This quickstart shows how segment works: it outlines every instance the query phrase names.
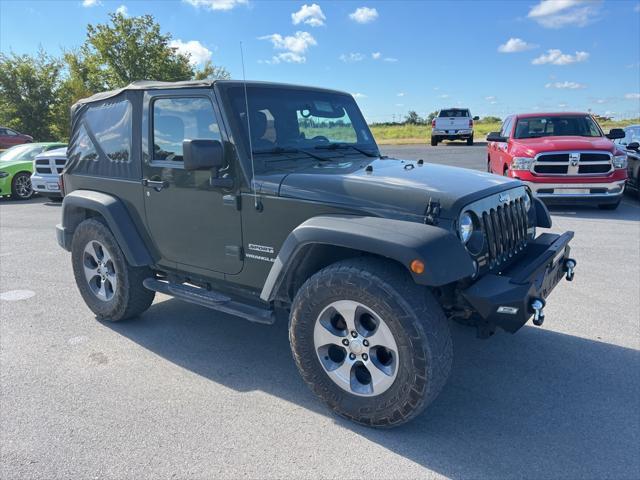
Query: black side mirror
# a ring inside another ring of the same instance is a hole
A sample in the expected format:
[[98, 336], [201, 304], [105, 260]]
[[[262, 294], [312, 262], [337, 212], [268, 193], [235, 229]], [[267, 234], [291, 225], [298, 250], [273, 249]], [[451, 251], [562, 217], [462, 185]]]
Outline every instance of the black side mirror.
[[500, 135], [500, 132], [491, 132], [487, 137], [487, 141], [492, 142], [506, 143], [509, 139]]
[[629, 144], [624, 147], [628, 150], [632, 150], [638, 152], [638, 151], [640, 148], [640, 143], [638, 142], [633, 142]]
[[608, 138], [612, 140], [625, 138], [624, 137], [626, 136], [624, 130], [619, 128], [612, 128], [606, 136]]
[[479, 116], [474, 116], [473, 119], [474, 121], [478, 121], [480, 118]]
[[217, 169], [223, 166], [223, 150], [221, 142], [216, 140], [194, 139], [188, 139], [183, 141], [183, 159], [184, 167], [187, 171]]

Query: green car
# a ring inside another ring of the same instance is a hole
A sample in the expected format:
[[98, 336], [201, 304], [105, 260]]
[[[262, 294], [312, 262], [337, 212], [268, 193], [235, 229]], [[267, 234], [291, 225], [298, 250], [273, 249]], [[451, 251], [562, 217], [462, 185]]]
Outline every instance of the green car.
[[6, 196], [11, 195], [13, 199], [24, 200], [31, 198], [34, 194], [30, 178], [33, 171], [33, 161], [36, 156], [41, 153], [53, 149], [65, 147], [67, 144], [55, 142], [47, 142], [45, 143], [33, 143], [17, 145], [6, 150], [0, 154], [0, 196]]

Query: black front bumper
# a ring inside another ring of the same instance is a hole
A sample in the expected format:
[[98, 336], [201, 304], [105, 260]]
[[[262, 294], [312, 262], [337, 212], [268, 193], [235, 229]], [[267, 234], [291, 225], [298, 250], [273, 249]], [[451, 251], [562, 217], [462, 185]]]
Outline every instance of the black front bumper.
[[486, 274], [461, 293], [486, 323], [498, 326], [509, 332], [513, 333], [522, 327], [534, 313], [531, 304], [535, 299], [545, 300], [566, 273], [566, 262], [569, 258], [569, 243], [574, 235], [572, 231], [559, 235], [546, 233], [541, 235], [529, 244], [516, 260], [499, 272]]

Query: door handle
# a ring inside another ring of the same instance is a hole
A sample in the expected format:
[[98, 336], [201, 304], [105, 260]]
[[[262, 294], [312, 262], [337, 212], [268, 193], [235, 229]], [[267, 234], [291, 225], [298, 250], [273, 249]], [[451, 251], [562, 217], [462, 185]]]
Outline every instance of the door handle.
[[143, 186], [151, 188], [158, 192], [166, 188], [169, 188], [169, 182], [165, 180], [163, 181], [158, 181], [150, 180], [145, 178], [142, 181]]

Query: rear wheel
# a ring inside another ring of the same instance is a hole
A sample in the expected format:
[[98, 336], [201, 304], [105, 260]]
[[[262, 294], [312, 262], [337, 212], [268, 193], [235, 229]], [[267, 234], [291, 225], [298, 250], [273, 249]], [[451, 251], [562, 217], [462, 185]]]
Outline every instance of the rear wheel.
[[133, 267], [129, 265], [112, 233], [106, 225], [97, 219], [84, 220], [76, 229], [72, 241], [72, 262], [76, 283], [85, 302], [98, 318], [111, 321], [120, 321], [136, 316], [148, 309], [156, 293], [145, 288], [142, 283], [144, 279], [153, 275], [148, 267]]
[[27, 172], [20, 172], [13, 177], [12, 184], [12, 198], [19, 200], [27, 200], [33, 197], [34, 191], [31, 183], [30, 174]]
[[404, 423], [416, 416], [434, 400], [445, 384], [452, 365], [452, 344], [448, 323], [441, 308], [427, 289], [417, 286], [403, 267], [384, 261], [362, 258], [339, 262], [316, 273], [301, 287], [293, 303], [290, 324], [290, 340], [295, 361], [302, 377], [316, 395], [338, 414], [361, 424], [378, 427], [389, 427]]
[[438, 145], [438, 141], [437, 137], [432, 136], [431, 139], [431, 146], [436, 146]]
[[467, 144], [468, 146], [472, 146], [474, 143], [474, 139], [473, 135], [467, 139]]

